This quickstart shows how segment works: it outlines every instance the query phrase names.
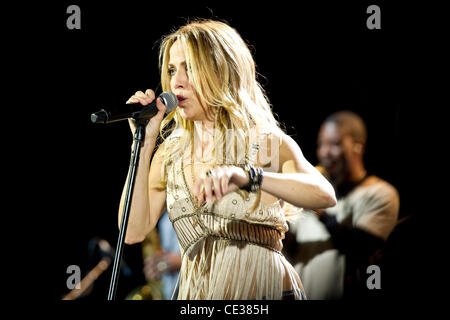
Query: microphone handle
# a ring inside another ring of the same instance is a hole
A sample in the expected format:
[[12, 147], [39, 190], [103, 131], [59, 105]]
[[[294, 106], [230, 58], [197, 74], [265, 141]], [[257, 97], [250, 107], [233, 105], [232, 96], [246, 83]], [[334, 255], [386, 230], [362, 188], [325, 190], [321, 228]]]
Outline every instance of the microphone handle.
[[156, 102], [155, 101], [145, 106], [143, 106], [139, 103], [123, 104], [125, 105], [116, 106], [109, 110], [102, 109], [95, 113], [91, 114], [91, 121], [94, 123], [110, 123], [123, 120], [130, 118], [134, 118], [136, 120], [144, 119], [148, 119], [154, 116], [159, 111], [156, 107]]
[[149, 104], [150, 105], [145, 106], [138, 111], [138, 112], [132, 115], [132, 118], [136, 120], [136, 121], [141, 120], [148, 120], [157, 114], [159, 110], [157, 109], [156, 104], [156, 100]]

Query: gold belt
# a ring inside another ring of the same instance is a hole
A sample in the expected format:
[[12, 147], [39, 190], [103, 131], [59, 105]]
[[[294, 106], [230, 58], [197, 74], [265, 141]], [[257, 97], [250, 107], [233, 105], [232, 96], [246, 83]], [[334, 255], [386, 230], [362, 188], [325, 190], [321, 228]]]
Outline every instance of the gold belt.
[[230, 217], [226, 217], [216, 214], [203, 212], [198, 214], [194, 213], [180, 216], [172, 221], [181, 246], [185, 252], [193, 245], [202, 239], [209, 237], [229, 241], [240, 241], [246, 243], [263, 247], [279, 253], [282, 248], [280, 239], [282, 235], [280, 231], [274, 227], [259, 223], [254, 223], [243, 220]]

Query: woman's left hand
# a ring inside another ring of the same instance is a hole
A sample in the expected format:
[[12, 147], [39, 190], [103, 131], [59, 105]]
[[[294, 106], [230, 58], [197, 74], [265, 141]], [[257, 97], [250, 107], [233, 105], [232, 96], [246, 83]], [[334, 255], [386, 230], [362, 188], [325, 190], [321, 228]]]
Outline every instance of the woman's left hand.
[[195, 195], [201, 204], [205, 201], [212, 202], [215, 195], [216, 200], [219, 201], [227, 194], [235, 191], [248, 184], [249, 180], [247, 173], [242, 168], [235, 166], [218, 166], [203, 172], [197, 180], [194, 187], [194, 197]]

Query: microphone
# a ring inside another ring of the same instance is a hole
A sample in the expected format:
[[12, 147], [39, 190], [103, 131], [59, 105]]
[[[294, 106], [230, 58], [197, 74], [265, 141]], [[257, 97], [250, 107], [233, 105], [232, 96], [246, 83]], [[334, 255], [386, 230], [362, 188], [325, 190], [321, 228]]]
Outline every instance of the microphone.
[[[128, 104], [113, 106], [109, 110], [103, 109], [99, 111], [91, 114], [91, 121], [94, 123], [109, 123], [129, 119], [127, 118], [132, 118], [136, 120], [143, 120], [152, 118], [153, 116], [157, 114], [158, 110], [156, 106], [156, 98], [153, 102], [145, 106], [141, 105], [140, 103]], [[171, 112], [178, 104], [178, 99], [173, 93], [169, 92], [163, 92], [158, 97], [167, 108], [167, 112]]]

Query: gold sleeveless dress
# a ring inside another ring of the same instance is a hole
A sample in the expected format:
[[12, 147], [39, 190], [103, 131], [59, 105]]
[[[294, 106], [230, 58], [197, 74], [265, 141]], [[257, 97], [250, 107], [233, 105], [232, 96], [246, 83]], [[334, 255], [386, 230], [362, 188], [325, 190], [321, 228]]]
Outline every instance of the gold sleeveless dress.
[[196, 206], [186, 182], [183, 161], [182, 156], [167, 167], [167, 210], [179, 240], [181, 250], [182, 262], [179, 279], [177, 300], [200, 300], [204, 299], [221, 300], [272, 299], [306, 299], [300, 279], [296, 271], [281, 253], [283, 247], [282, 240], [288, 227], [280, 202], [268, 205], [261, 202], [255, 208], [255, 201], [259, 201], [256, 193], [251, 193], [244, 200], [237, 191], [224, 196], [220, 202]]

